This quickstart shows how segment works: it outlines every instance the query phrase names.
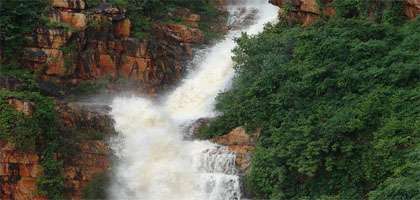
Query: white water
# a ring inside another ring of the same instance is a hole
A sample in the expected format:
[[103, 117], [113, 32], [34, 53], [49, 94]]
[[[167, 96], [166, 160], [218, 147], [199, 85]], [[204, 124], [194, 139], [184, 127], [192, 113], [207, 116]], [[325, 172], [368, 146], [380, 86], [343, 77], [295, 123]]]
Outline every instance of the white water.
[[248, 0], [249, 2], [236, 0], [246, 10], [238, 11], [238, 6], [232, 5], [228, 7], [231, 13], [230, 23], [239, 23], [243, 18], [243, 13], [257, 11], [256, 24], [242, 30], [229, 32], [226, 38], [207, 50], [202, 56], [195, 58], [196, 67], [180, 85], [175, 91], [165, 97], [162, 104], [138, 97], [118, 97], [113, 100], [111, 114], [115, 121], [115, 128], [121, 134], [112, 141], [111, 147], [116, 153], [118, 159], [118, 165], [114, 167], [115, 173], [109, 193], [110, 199], [179, 200], [214, 200], [241, 199], [239, 178], [236, 174], [235, 161], [236, 156], [224, 147], [205, 141], [194, 141], [184, 140], [183, 126], [202, 117], [210, 117], [215, 115], [213, 108], [216, 95], [227, 88], [234, 73], [232, 66], [231, 51], [235, 45], [233, 38], [240, 36], [241, 31], [245, 31], [249, 34], [255, 34], [262, 30], [265, 23], [275, 20], [277, 15], [277, 8], [268, 4], [266, 0]]

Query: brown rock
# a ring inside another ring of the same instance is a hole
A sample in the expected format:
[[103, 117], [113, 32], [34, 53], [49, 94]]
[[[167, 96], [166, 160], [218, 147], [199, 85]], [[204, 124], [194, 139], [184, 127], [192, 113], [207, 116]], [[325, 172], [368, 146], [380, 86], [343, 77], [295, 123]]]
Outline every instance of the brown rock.
[[119, 71], [121, 76], [125, 78], [130, 78], [134, 80], [140, 81], [144, 81], [145, 77], [144, 73], [147, 69], [148, 65], [148, 60], [151, 61], [148, 59], [140, 58], [136, 57], [126, 56], [122, 59], [121, 69]]
[[186, 21], [191, 23], [192, 21], [195, 24], [197, 24], [198, 20], [199, 22], [201, 18], [200, 15], [191, 13], [191, 11], [187, 8], [179, 8], [177, 11], [177, 16], [178, 16]]
[[19, 167], [19, 175], [22, 177], [30, 177], [30, 176], [32, 169], [33, 165], [31, 164], [20, 164]]
[[191, 14], [184, 20], [192, 22], [197, 22], [201, 20], [201, 16], [197, 14]]
[[79, 170], [75, 167], [68, 167], [67, 169], [66, 167], [64, 174], [65, 172], [65, 175], [71, 179], [75, 179], [77, 175]]
[[130, 34], [131, 26], [131, 20], [129, 19], [126, 19], [118, 21], [114, 29], [114, 34], [117, 36], [127, 36], [127, 38]]
[[10, 163], [30, 164], [34, 164], [38, 163], [39, 159], [39, 158], [38, 154], [33, 153], [31, 154], [24, 154], [20, 152], [16, 152], [15, 150], [13, 151], [4, 151], [3, 154], [3, 162]]
[[204, 34], [198, 29], [194, 28], [190, 28], [184, 25], [178, 24], [170, 24], [168, 25], [163, 27], [162, 28], [157, 30], [162, 33], [160, 34], [165, 38], [170, 41], [178, 42], [195, 43], [199, 43], [203, 41], [204, 39]]
[[26, 36], [26, 38], [32, 41], [33, 41], [33, 45], [36, 47], [47, 48], [57, 48], [64, 47], [71, 37], [72, 36], [72, 32], [57, 28], [38, 28], [35, 34]]
[[182, 18], [187, 18], [191, 13], [191, 11], [187, 8], [179, 8], [176, 12], [177, 16], [181, 17]]
[[51, 4], [53, 7], [57, 7], [71, 9], [78, 9], [83, 10], [85, 7], [85, 2], [82, 0], [52, 0]]
[[14, 98], [8, 98], [7, 100], [10, 105], [18, 111], [22, 113], [27, 116], [30, 115], [32, 115], [34, 108], [34, 103], [26, 101], [21, 101]]
[[420, 5], [412, 4], [406, 4], [404, 8], [404, 13], [409, 19], [413, 19], [417, 17], [420, 13]]
[[[74, 61], [70, 55], [66, 55], [69, 56], [65, 58], [62, 51], [57, 49], [53, 49], [43, 48], [43, 49], [31, 47], [26, 47], [24, 53], [24, 59], [32, 63], [33, 69], [39, 69], [44, 68], [46, 75], [51, 75], [64, 76], [68, 75], [73, 74], [75, 69], [74, 65]], [[69, 59], [70, 63], [65, 63], [65, 59]]]
[[307, 25], [311, 24], [320, 17], [318, 16], [320, 15], [312, 13], [308, 12], [296, 12], [294, 16], [292, 13], [292, 15], [300, 24]]
[[309, 12], [313, 13], [320, 14], [320, 10], [318, 9], [318, 5], [317, 0], [306, 0], [302, 1], [302, 0], [300, 2], [300, 10], [305, 12]]
[[246, 154], [253, 151], [255, 148], [254, 146], [250, 145], [229, 145], [228, 148], [229, 150], [238, 154]]
[[31, 177], [37, 177], [44, 173], [44, 168], [40, 165], [33, 165], [32, 170], [30, 174]]
[[[292, 12], [288, 16], [294, 19], [300, 23], [306, 25], [310, 24], [318, 18], [321, 11], [318, 9], [317, 0], [291, 0], [292, 8]], [[420, 0], [405, 0], [406, 4], [404, 8], [404, 13], [409, 19], [413, 19], [420, 14]], [[331, 16], [335, 14], [335, 10], [333, 8], [330, 3], [325, 3], [324, 8], [322, 12], [328, 16]], [[279, 14], [285, 13], [283, 7], [286, 0], [269, 0], [269, 3], [280, 7]]]
[[224, 145], [242, 145], [249, 144], [251, 143], [251, 139], [250, 137], [245, 131], [242, 127], [238, 127], [234, 129], [229, 133], [227, 134], [216, 138], [211, 140], [213, 142]]
[[411, 5], [419, 9], [420, 9], [420, 0], [405, 0], [407, 4]]
[[99, 57], [99, 62], [98, 69], [97, 67], [99, 77], [102, 77], [106, 75], [110, 75], [112, 79], [113, 78], [116, 78], [117, 74], [117, 72], [115, 58], [114, 58], [107, 54], [100, 54]]
[[95, 57], [95, 54], [83, 53], [79, 53], [77, 59], [76, 69], [77, 75], [78, 77], [86, 80], [92, 77], [96, 77], [96, 71], [97, 65]]
[[277, 6], [282, 7], [285, 1], [286, 0], [269, 0], [269, 4], [270, 3]]
[[79, 30], [82, 29], [86, 28], [87, 24], [87, 19], [85, 14], [81, 13], [74, 13], [68, 12], [62, 11], [64, 12], [60, 12], [60, 15], [61, 21], [68, 24], [74, 28]]
[[[43, 167], [39, 164], [39, 155], [34, 153], [22, 153], [18, 148], [7, 142], [0, 141], [0, 199], [46, 199], [44, 196], [36, 194], [36, 180], [44, 171]], [[87, 152], [83, 151], [76, 157], [64, 161], [64, 171], [68, 179], [65, 183], [72, 192], [68, 197], [72, 199], [81, 199], [82, 189], [91, 179], [92, 175], [104, 172], [109, 169], [110, 164], [108, 147], [104, 141], [86, 141], [87, 147], [83, 144], [82, 150], [87, 149]], [[94, 128], [97, 130], [106, 130], [100, 126], [110, 126], [105, 124], [111, 123], [106, 116], [95, 111], [87, 111], [78, 106], [57, 101], [57, 107], [61, 117], [69, 117], [63, 121], [68, 121], [78, 127]]]
[[148, 47], [147, 41], [143, 40], [139, 40], [138, 38], [128, 37], [124, 37], [122, 41], [122, 46], [124, 53], [128, 55], [129, 56], [145, 58], [149, 58], [148, 57], [147, 53]]
[[255, 148], [255, 142], [260, 134], [258, 130], [253, 136], [248, 135], [242, 127], [237, 127], [227, 134], [213, 139], [211, 141], [219, 144], [227, 146], [229, 151], [236, 153], [237, 157], [235, 161], [236, 164], [239, 168], [239, 175], [244, 177], [252, 161], [252, 153]]
[[22, 199], [20, 198], [27, 199], [31, 199], [34, 191], [36, 191], [36, 178], [28, 177], [22, 177], [20, 181], [17, 182], [16, 188], [17, 192], [21, 194], [21, 197], [17, 196], [17, 199]]

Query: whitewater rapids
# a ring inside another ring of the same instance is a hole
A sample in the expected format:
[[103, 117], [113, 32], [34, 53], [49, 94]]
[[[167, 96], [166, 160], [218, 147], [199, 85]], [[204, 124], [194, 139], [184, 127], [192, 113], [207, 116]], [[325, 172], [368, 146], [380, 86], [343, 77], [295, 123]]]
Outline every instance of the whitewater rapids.
[[154, 102], [145, 98], [137, 97], [118, 97], [113, 100], [111, 114], [115, 122], [115, 128], [120, 134], [111, 140], [111, 147], [116, 154], [118, 161], [117, 165], [113, 167], [112, 183], [108, 193], [109, 199], [174, 200], [212, 200], [241, 199], [240, 183], [235, 166], [236, 155], [230, 152], [226, 148], [207, 141], [192, 141], [184, 139], [183, 126], [200, 118], [215, 116], [214, 108], [215, 98], [219, 92], [227, 89], [234, 74], [231, 51], [235, 45], [233, 38], [240, 36], [241, 32], [245, 32], [249, 35], [255, 34], [263, 30], [264, 24], [276, 20], [278, 8], [269, 4], [266, 0], [239, 1], [241, 6], [233, 4], [227, 6], [231, 16], [227, 23], [238, 23], [247, 12], [256, 12], [257, 16], [254, 23], [248, 27], [241, 30], [230, 31], [225, 38], [205, 51], [204, 55], [194, 58], [195, 68], [174, 91], [166, 96], [161, 103]]

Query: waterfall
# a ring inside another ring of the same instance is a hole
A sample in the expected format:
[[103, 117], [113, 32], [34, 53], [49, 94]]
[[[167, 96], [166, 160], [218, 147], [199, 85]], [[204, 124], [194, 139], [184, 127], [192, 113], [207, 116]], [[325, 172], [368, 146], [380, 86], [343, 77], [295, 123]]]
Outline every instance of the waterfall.
[[253, 23], [244, 28], [230, 31], [223, 40], [205, 50], [200, 56], [196, 56], [193, 62], [194, 68], [173, 92], [163, 97], [159, 103], [142, 97], [117, 97], [113, 100], [111, 114], [115, 122], [115, 128], [120, 134], [111, 140], [111, 147], [115, 152], [119, 162], [114, 168], [114, 174], [109, 192], [109, 199], [131, 199], [152, 200], [156, 199], [173, 200], [203, 200], [207, 199], [216, 200], [241, 199], [240, 185], [235, 166], [235, 154], [228, 151], [227, 148], [207, 141], [185, 140], [184, 136], [183, 127], [200, 118], [215, 116], [214, 105], [217, 94], [227, 88], [234, 74], [231, 51], [235, 45], [233, 39], [242, 33], [255, 34], [262, 30], [265, 23], [275, 20], [277, 15], [277, 8], [268, 4], [267, 0], [256, 0], [240, 1], [236, 4], [227, 5], [230, 15], [228, 22], [234, 25], [244, 22], [246, 14], [252, 14], [257, 15]]

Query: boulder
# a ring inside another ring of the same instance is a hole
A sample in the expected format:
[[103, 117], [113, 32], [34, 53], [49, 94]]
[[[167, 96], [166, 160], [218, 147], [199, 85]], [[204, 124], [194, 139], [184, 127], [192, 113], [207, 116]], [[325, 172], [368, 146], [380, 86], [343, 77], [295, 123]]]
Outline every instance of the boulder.
[[252, 144], [253, 140], [252, 142], [251, 138], [245, 131], [242, 127], [237, 127], [227, 134], [213, 139], [211, 141], [219, 144], [226, 145], [247, 145]]
[[237, 154], [235, 162], [239, 169], [239, 176], [245, 176], [251, 164], [252, 160], [252, 153], [255, 148], [255, 143], [260, 134], [259, 130], [258, 132], [252, 135], [248, 135], [242, 127], [237, 127], [227, 134], [210, 140], [213, 142], [222, 145], [227, 146], [229, 150]]

